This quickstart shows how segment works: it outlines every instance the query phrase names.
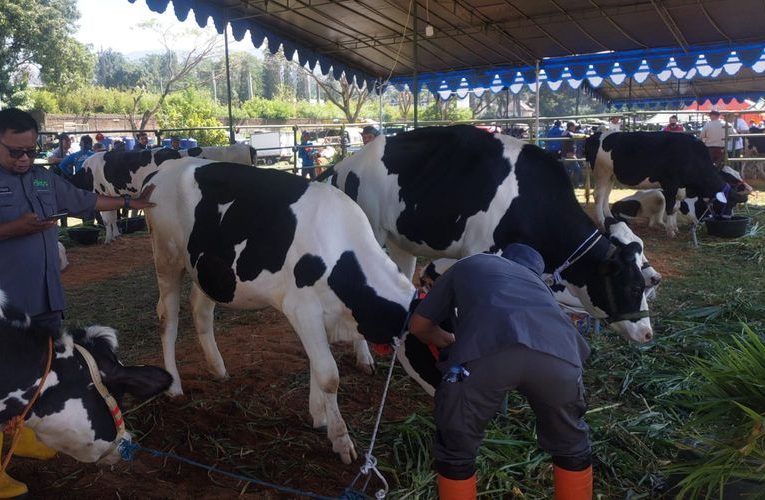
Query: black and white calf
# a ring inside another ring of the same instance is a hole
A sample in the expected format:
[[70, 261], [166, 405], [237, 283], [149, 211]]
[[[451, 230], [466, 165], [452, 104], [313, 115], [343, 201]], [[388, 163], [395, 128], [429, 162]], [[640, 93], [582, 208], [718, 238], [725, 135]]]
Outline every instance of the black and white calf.
[[363, 211], [345, 195], [327, 184], [313, 183], [283, 172], [189, 158], [167, 162], [147, 183], [156, 186], [151, 199], [157, 206], [147, 210], [160, 295], [157, 311], [164, 324], [162, 338], [165, 366], [174, 378], [170, 394], [183, 393], [175, 358], [181, 279], [185, 269], [192, 276], [191, 306], [198, 338], [213, 375], [226, 377], [226, 369], [213, 336], [213, 310], [216, 303], [235, 308], [252, 309], [270, 306], [284, 312], [300, 339], [310, 360], [310, 410], [315, 428], [325, 426], [334, 449], [347, 464], [357, 455], [337, 404], [338, 370], [330, 349], [330, 342], [351, 342], [369, 358], [356, 360], [371, 367], [372, 361], [364, 339], [385, 345], [401, 332], [414, 291], [413, 285], [396, 267], [375, 240]]
[[[637, 192], [614, 203], [611, 207], [611, 211], [616, 219], [634, 222], [647, 221], [650, 228], [656, 225], [665, 226], [666, 202], [662, 189], [645, 189]], [[697, 224], [708, 210], [709, 204], [690, 188], [687, 190], [683, 188], [678, 191], [674, 207], [678, 220], [683, 220], [690, 224]], [[728, 166], [724, 166], [718, 173], [721, 179], [730, 186], [731, 191], [744, 195], [750, 194], [754, 189], [743, 180], [740, 173]], [[725, 204], [713, 200], [714, 213], [722, 214], [729, 213], [735, 204], [730, 200]], [[715, 214], [709, 212], [710, 216]]]
[[559, 272], [561, 280], [593, 317], [610, 320], [615, 331], [632, 340], [646, 343], [652, 336], [641, 268], [644, 251], [639, 243], [617, 246], [600, 233], [576, 200], [570, 181], [562, 164], [537, 147], [507, 136], [491, 134], [471, 126], [420, 128], [394, 137], [379, 137], [356, 154], [337, 165], [333, 182], [360, 205], [369, 219], [377, 241], [386, 245], [393, 259], [408, 277], [414, 273], [415, 255], [437, 258], [458, 258], [487, 251], [496, 252], [513, 242], [526, 243], [539, 251], [545, 260], [547, 273]]
[[[660, 132], [610, 132], [593, 134], [585, 142], [585, 156], [592, 167], [595, 183], [596, 219], [602, 226], [606, 217], [613, 216], [608, 203], [609, 195], [615, 180], [625, 185], [638, 188], [662, 188], [665, 198], [675, 201], [679, 189], [684, 188], [692, 190], [705, 200], [718, 199], [722, 202], [742, 203], [746, 201], [746, 196], [734, 191], [730, 192], [726, 184], [720, 177], [710, 158], [707, 148], [701, 141], [688, 134]], [[677, 231], [674, 203], [667, 203], [665, 207], [667, 234], [673, 238]]]
[[[181, 157], [181, 153], [175, 150], [164, 148], [156, 148], [138, 151], [115, 151], [94, 154], [85, 161], [82, 168], [71, 180], [74, 185], [82, 189], [108, 196], [121, 196], [128, 195], [133, 196], [140, 192], [145, 178], [157, 170], [162, 163], [169, 159], [177, 159]], [[101, 212], [106, 231], [104, 243], [110, 243], [120, 235], [117, 224], [117, 211]]]
[[[134, 367], [123, 366], [116, 357], [117, 341], [116, 332], [109, 327], [96, 326], [64, 333], [50, 331], [31, 323], [29, 316], [9, 306], [4, 293], [0, 291], [0, 377], [0, 427], [17, 415], [21, 415], [39, 385], [47, 362], [49, 339], [54, 341], [53, 361], [40, 396], [27, 415], [26, 426], [32, 429], [43, 443], [80, 461], [113, 464], [121, 458], [116, 448], [118, 435], [115, 421], [104, 400], [94, 387], [89, 371], [81, 355], [75, 351], [75, 343], [85, 347], [95, 359], [105, 384], [111, 394], [119, 401], [126, 392], [145, 399], [166, 390], [171, 382], [171, 376], [160, 368], [148, 366]], [[128, 433], [123, 438], [130, 439]]]

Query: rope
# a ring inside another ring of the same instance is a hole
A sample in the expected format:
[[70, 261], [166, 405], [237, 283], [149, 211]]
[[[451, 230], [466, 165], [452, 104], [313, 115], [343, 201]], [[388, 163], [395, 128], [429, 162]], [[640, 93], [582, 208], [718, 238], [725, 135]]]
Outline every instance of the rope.
[[4, 428], [4, 432], [12, 434], [11, 442], [8, 453], [0, 466], [0, 475], [4, 472], [9, 464], [19, 440], [21, 431], [25, 424], [26, 417], [29, 412], [41, 394], [44, 385], [51, 368], [53, 355], [53, 340], [50, 336], [48, 344], [48, 355], [45, 368], [38, 386], [33, 396], [21, 414], [11, 418]]
[[[553, 271], [553, 283], [558, 285], [561, 281], [561, 273], [580, 259], [594, 246], [602, 235], [600, 234], [598, 229], [594, 229], [596, 230], [578, 246], [564, 262]], [[595, 238], [593, 241], [581, 254], [577, 255], [577, 254], [594, 236]]]
[[121, 457], [126, 460], [132, 461], [138, 451], [144, 451], [156, 457], [164, 457], [173, 459], [186, 464], [229, 477], [230, 478], [254, 484], [282, 492], [305, 497], [326, 500], [334, 499], [339, 497], [331, 497], [320, 495], [310, 492], [287, 487], [261, 480], [252, 476], [224, 471], [213, 466], [209, 466], [175, 454], [145, 447], [128, 440], [123, 440], [118, 447]]
[[[389, 490], [389, 486], [386, 480], [377, 467], [377, 460], [372, 453], [374, 448], [381, 421], [382, 415], [387, 397], [398, 351], [401, 345], [401, 339], [406, 331], [412, 312], [411, 307], [407, 312], [405, 319], [398, 336], [394, 337], [392, 342], [394, 347], [382, 396], [371, 438], [369, 447], [365, 457], [365, 463], [361, 467], [359, 472], [349, 486], [350, 491], [362, 475], [367, 476], [373, 471], [383, 484], [383, 489], [378, 490], [375, 494], [375, 498], [379, 500], [384, 499], [387, 495]], [[418, 291], [415, 289], [412, 300], [418, 297]], [[363, 488], [366, 489], [366, 482]]]

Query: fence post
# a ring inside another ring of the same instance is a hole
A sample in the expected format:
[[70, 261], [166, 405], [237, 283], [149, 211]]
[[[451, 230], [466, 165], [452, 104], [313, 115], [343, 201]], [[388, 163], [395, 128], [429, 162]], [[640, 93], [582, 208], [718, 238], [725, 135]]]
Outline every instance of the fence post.
[[341, 138], [340, 142], [341, 146], [341, 158], [345, 158], [347, 153], [347, 146], [345, 138], [345, 124], [341, 124], [341, 133], [340, 138]]
[[298, 149], [297, 147], [300, 143], [298, 133], [298, 125], [293, 125], [294, 146], [297, 146], [293, 148], [293, 174], [298, 175], [298, 165], [297, 161], [298, 155]]

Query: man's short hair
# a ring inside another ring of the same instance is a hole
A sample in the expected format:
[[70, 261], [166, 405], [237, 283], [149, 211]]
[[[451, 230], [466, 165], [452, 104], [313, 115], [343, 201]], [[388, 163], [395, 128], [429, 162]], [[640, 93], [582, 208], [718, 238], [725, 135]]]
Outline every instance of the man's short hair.
[[534, 272], [537, 275], [541, 276], [544, 271], [545, 265], [542, 256], [533, 248], [527, 245], [520, 243], [512, 243], [505, 247], [501, 255], [504, 258], [520, 264]]
[[556, 120], [554, 123], [555, 128], [556, 127], [560, 127], [561, 126], [561, 122], [560, 120]]
[[715, 109], [714, 109], [709, 112], [710, 116], [711, 115], [719, 116], [721, 112]]
[[93, 139], [91, 136], [87, 135], [83, 135], [80, 139], [80, 143], [84, 145], [86, 149], [91, 149], [93, 145]]
[[69, 135], [66, 133], [60, 133], [55, 137], [59, 140], [70, 139]]
[[139, 132], [136, 134], [136, 138], [147, 137], [148, 139], [148, 134], [145, 132]]
[[670, 118], [670, 120], [673, 119], [673, 118], [677, 120], [678, 118], [678, 116], [676, 115], [671, 115]]
[[8, 108], [0, 111], [0, 134], [2, 134], [9, 130], [17, 133], [21, 133], [33, 130], [37, 133], [39, 132], [39, 128], [35, 119], [28, 113], [16, 108]]
[[364, 127], [363, 126], [362, 132], [361, 130], [362, 135], [370, 134], [374, 136], [378, 136], [380, 132], [379, 131], [376, 127], [369, 125]]

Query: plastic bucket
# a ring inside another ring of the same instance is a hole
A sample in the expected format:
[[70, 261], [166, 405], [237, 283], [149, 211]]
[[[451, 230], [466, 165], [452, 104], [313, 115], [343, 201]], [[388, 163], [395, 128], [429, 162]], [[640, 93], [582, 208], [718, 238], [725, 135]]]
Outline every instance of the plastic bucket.
[[735, 238], [743, 236], [746, 232], [750, 219], [749, 217], [739, 216], [733, 216], [729, 219], [720, 218], [708, 219], [705, 222], [707, 229], [707, 233], [710, 235], [725, 238]]

